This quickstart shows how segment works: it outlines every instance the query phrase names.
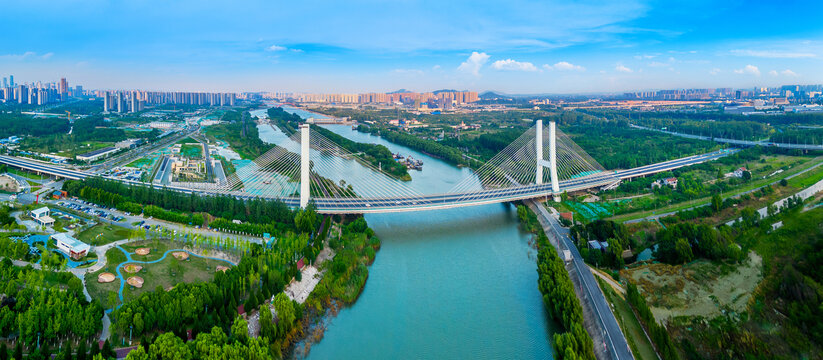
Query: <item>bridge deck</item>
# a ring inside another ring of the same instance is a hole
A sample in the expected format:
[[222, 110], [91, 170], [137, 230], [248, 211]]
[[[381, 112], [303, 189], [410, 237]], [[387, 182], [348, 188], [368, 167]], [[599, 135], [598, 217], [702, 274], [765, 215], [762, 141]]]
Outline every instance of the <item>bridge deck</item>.
[[[480, 205], [546, 197], [556, 195], [551, 189], [551, 184], [532, 184], [496, 189], [487, 189], [461, 193], [412, 196], [396, 196], [361, 198], [313, 198], [319, 212], [332, 214], [337, 213], [380, 213], [428, 210]], [[649, 175], [720, 158], [735, 152], [737, 150], [722, 150], [711, 153], [698, 155], [630, 169], [597, 173], [583, 177], [559, 182], [560, 190], [571, 192], [610, 185], [616, 181]], [[94, 175], [79, 171], [67, 169], [48, 163], [7, 156], [0, 156], [0, 163], [28, 170], [70, 179], [80, 180]], [[206, 190], [169, 186], [165, 188], [183, 192], [194, 192], [209, 195], [227, 194], [241, 198], [256, 198], [257, 196], [242, 192], [225, 192], [218, 189]], [[299, 207], [299, 198], [295, 197], [278, 198], [292, 207]], [[151, 184], [125, 180], [117, 180], [130, 184], [144, 186]]]

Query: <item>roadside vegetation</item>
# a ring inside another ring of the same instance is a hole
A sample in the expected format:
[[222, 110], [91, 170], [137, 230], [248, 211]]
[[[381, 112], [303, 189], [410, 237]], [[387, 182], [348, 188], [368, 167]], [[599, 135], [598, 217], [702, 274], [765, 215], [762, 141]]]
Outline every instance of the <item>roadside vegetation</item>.
[[549, 242], [534, 213], [524, 205], [518, 205], [517, 210], [520, 221], [525, 230], [535, 233], [537, 237], [538, 256], [537, 260], [538, 272], [538, 287], [543, 296], [543, 300], [553, 321], [560, 325], [562, 329], [553, 335], [554, 346], [559, 359], [595, 359], [591, 338], [584, 328], [582, 308], [574, 292], [574, 286], [556, 250]]

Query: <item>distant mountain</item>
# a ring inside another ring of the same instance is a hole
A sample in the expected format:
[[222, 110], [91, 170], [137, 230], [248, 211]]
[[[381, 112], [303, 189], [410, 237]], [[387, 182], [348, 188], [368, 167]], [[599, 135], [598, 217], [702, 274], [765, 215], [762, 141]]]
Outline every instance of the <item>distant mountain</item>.
[[465, 90], [461, 90], [445, 89], [442, 89], [438, 90], [431, 92], [435, 94], [446, 92], [452, 92], [467, 91]]
[[408, 92], [408, 90], [404, 89], [400, 89], [392, 92], [388, 92], [387, 94], [404, 93]]
[[479, 98], [482, 99], [486, 100], [504, 98], [511, 98], [511, 96], [506, 95], [502, 95], [491, 91], [487, 91], [479, 95]]

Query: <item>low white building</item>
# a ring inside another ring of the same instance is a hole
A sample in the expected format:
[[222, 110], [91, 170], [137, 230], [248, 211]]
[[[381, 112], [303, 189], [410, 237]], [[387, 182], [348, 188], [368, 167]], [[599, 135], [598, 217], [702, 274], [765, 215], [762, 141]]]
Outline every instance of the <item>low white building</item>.
[[56, 243], [56, 248], [74, 259], [80, 259], [86, 256], [90, 248], [90, 246], [70, 236], [66, 233], [58, 233], [51, 236], [51, 237]]
[[37, 209], [30, 211], [30, 216], [38, 223], [43, 226], [54, 225], [54, 219], [50, 215], [50, 209], [47, 207], [42, 207]]

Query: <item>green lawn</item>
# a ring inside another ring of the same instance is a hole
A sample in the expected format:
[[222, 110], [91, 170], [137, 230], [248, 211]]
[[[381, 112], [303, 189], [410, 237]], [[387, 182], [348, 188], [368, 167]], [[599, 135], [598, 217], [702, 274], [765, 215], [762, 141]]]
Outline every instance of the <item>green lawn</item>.
[[181, 146], [181, 155], [191, 159], [202, 158], [203, 156], [202, 146], [195, 144], [194, 145], [190, 144], [185, 144]]
[[108, 250], [105, 255], [107, 262], [105, 267], [98, 271], [91, 273], [87, 273], [85, 277], [87, 289], [91, 297], [98, 300], [107, 308], [112, 308], [117, 305], [118, 301], [113, 304], [109, 304], [108, 297], [110, 292], [119, 292], [120, 280], [115, 278], [115, 281], [110, 283], [98, 283], [97, 278], [100, 273], [109, 272], [116, 275], [116, 269], [118, 265], [126, 261], [126, 255], [119, 249], [115, 247]]
[[107, 244], [119, 240], [130, 238], [132, 234], [131, 230], [120, 226], [104, 224], [99, 224], [75, 235], [77, 239], [93, 246], [97, 246]]
[[141, 158], [132, 162], [127, 165], [128, 167], [141, 168], [141, 167], [150, 165], [154, 162], [153, 161], [152, 159], [145, 158]]
[[[182, 261], [178, 260], [173, 256], [170, 253], [164, 260], [153, 264], [139, 264], [145, 267], [138, 273], [133, 275], [142, 277], [144, 281], [143, 288], [133, 288], [127, 284], [124, 290], [124, 296], [125, 302], [137, 297], [143, 293], [153, 291], [159, 286], [165, 290], [181, 282], [186, 283], [208, 281], [212, 279], [218, 265], [224, 265], [228, 266], [228, 263], [216, 260], [200, 258], [191, 255], [188, 260]], [[133, 276], [124, 274], [127, 278]]]
[[820, 166], [815, 169], [809, 171], [805, 173], [792, 178], [788, 180], [788, 184], [793, 187], [800, 188], [805, 188], [814, 184], [823, 179], [823, 166]]
[[658, 359], [653, 347], [646, 336], [640, 323], [626, 300], [618, 294], [607, 284], [599, 277], [595, 276], [606, 298], [612, 306], [615, 311], [615, 315], [636, 359], [643, 360], [654, 360]]
[[7, 168], [7, 172], [21, 176], [29, 179], [42, 180], [47, 179], [50, 177], [46, 175], [38, 175], [34, 173], [13, 168], [8, 167], [10, 168]]
[[[133, 260], [140, 261], [153, 261], [161, 258], [164, 252], [171, 248], [181, 248], [183, 244], [174, 244], [167, 240], [155, 239], [157, 240], [144, 240], [122, 245], [121, 247], [130, 252]], [[135, 254], [136, 249], [146, 247], [151, 248], [151, 252], [147, 255], [139, 255]]]

